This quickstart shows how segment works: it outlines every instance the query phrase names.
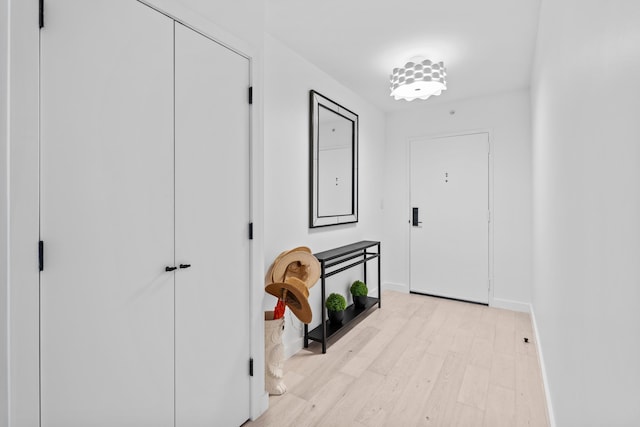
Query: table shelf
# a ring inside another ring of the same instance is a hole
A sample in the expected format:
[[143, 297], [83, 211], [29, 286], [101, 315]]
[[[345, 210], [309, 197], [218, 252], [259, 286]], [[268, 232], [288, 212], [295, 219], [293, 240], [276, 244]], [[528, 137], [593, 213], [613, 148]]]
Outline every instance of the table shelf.
[[[358, 308], [353, 304], [348, 306], [345, 310], [344, 319], [342, 323], [338, 325], [335, 325], [328, 321], [325, 322], [326, 328], [327, 339], [345, 332], [366, 316], [370, 310], [378, 304], [379, 300], [378, 298], [368, 297], [366, 304], [364, 308]], [[323, 329], [321, 324], [308, 333], [308, 339], [314, 341], [319, 342], [323, 342]], [[350, 324], [354, 321], [353, 325]]]
[[[380, 242], [376, 241], [363, 241], [314, 254], [321, 266], [321, 321], [320, 325], [309, 332], [308, 325], [304, 325], [304, 347], [307, 348], [310, 340], [322, 343], [322, 352], [325, 353], [329, 338], [336, 338], [345, 333], [366, 316], [377, 306], [381, 309]], [[368, 297], [364, 308], [356, 308], [354, 303], [346, 308], [343, 322], [338, 325], [332, 324], [328, 321], [324, 303], [326, 299], [326, 278], [359, 265], [363, 265], [363, 281], [367, 283], [367, 262], [377, 258], [378, 297]]]

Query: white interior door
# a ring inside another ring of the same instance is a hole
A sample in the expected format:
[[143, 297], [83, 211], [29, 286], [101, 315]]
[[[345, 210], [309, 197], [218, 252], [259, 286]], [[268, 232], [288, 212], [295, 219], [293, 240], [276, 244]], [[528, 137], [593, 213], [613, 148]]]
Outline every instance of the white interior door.
[[249, 299], [250, 242], [248, 238], [249, 212], [249, 106], [248, 102], [249, 70], [248, 59], [177, 23], [175, 33], [176, 52], [175, 71], [176, 106], [175, 111], [176, 151], [176, 263], [190, 266], [176, 271], [176, 425], [189, 427], [200, 426], [239, 426], [250, 417], [249, 362], [250, 352]]
[[173, 265], [173, 21], [134, 0], [58, 0], [47, 2], [46, 26], [41, 31], [41, 236], [45, 245], [44, 270], [41, 274], [41, 426], [170, 426], [174, 423], [173, 316], [174, 274], [163, 271], [166, 265]]
[[412, 223], [411, 228], [411, 291], [416, 292], [483, 303], [488, 303], [489, 252], [488, 157], [489, 149], [488, 134], [480, 133], [411, 142], [410, 154]]

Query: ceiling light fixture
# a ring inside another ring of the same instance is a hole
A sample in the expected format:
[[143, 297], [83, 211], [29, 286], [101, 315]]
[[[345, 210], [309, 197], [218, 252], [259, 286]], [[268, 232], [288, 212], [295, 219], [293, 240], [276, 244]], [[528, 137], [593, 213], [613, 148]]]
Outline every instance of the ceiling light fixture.
[[446, 90], [446, 71], [443, 62], [433, 62], [429, 59], [417, 58], [413, 58], [401, 68], [394, 68], [390, 77], [391, 83], [391, 94], [396, 100], [403, 99], [410, 101], [417, 99], [421, 99], [425, 100], [434, 95], [440, 95], [443, 90]]

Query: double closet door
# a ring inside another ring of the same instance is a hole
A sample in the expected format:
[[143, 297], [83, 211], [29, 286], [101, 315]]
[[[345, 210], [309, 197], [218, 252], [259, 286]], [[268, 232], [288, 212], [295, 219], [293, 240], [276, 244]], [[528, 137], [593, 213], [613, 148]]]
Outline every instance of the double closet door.
[[249, 418], [249, 290], [250, 244], [247, 233], [250, 211], [249, 150], [248, 59], [135, 0], [51, 0], [46, 3], [46, 21], [41, 33], [41, 214], [41, 238], [44, 242], [44, 268], [40, 276], [41, 426], [238, 426]]

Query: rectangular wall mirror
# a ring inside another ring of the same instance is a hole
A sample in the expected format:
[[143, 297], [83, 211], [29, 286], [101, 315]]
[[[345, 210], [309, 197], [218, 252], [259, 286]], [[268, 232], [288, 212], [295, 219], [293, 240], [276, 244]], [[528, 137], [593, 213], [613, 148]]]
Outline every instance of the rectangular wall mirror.
[[312, 90], [310, 96], [310, 224], [310, 228], [358, 222], [358, 115], [316, 92]]

